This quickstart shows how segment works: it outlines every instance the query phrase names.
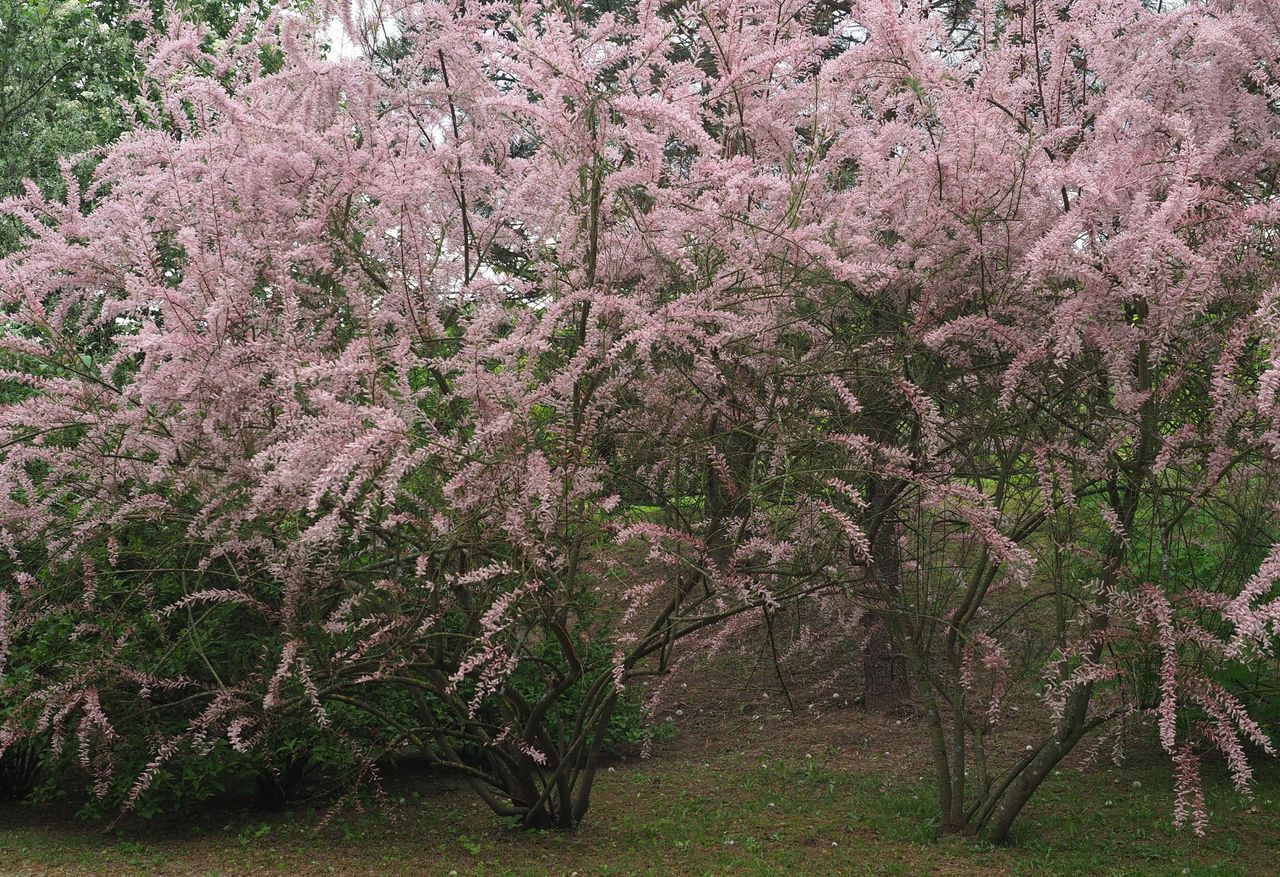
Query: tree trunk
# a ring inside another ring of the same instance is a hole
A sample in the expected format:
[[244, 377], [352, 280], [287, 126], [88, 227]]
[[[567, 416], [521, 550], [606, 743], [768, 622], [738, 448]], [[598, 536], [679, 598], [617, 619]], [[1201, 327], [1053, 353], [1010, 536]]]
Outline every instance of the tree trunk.
[[911, 692], [906, 664], [894, 652], [891, 634], [887, 626], [877, 613], [869, 613], [864, 623], [868, 629], [868, 636], [863, 648], [863, 704], [865, 709], [876, 712], [890, 713], [900, 708], [908, 701]]
[[[886, 615], [871, 609], [862, 621], [868, 635], [863, 645], [863, 707], [869, 710], [886, 713], [893, 712], [905, 704], [910, 695], [908, 676], [909, 669], [902, 655], [895, 653], [893, 633]], [[884, 607], [893, 607], [900, 597], [901, 556], [898, 541], [899, 527], [892, 514], [896, 496], [880, 477], [872, 477], [869, 488], [871, 579], [877, 593], [875, 602]]]

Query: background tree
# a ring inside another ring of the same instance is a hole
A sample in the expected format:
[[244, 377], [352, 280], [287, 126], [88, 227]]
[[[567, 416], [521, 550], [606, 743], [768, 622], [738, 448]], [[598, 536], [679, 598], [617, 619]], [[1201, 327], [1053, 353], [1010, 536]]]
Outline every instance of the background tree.
[[[6, 145], [0, 157], [0, 197], [19, 195], [28, 179], [46, 191], [61, 192], [60, 160], [72, 160], [81, 184], [87, 184], [93, 163], [93, 150], [114, 140], [130, 126], [129, 109], [137, 95], [139, 73], [135, 43], [147, 30], [134, 3], [115, 0], [66, 0], [52, 3], [41, 0], [4, 0], [0, 5], [0, 138]], [[212, 38], [225, 37], [246, 4], [231, 2], [177, 3], [185, 15], [208, 26]], [[11, 251], [21, 238], [19, 228], [8, 219], [0, 228], [0, 253]], [[161, 17], [164, 9], [155, 5], [150, 14]]]

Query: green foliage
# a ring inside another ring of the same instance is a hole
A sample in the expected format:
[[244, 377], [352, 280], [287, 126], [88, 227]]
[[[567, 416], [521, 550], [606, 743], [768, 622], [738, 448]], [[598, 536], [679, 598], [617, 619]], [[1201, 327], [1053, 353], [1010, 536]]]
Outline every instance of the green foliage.
[[[190, 568], [179, 558], [195, 549], [181, 520], [135, 525], [118, 532], [114, 563], [105, 545], [87, 559], [98, 571], [91, 607], [84, 604], [83, 566], [46, 557], [25, 557], [27, 568], [40, 569], [39, 582], [50, 605], [59, 607], [23, 629], [12, 644], [0, 697], [0, 719], [10, 715], [4, 692], [57, 683], [67, 667], [92, 666], [106, 653], [150, 669], [156, 679], [188, 679], [215, 686], [262, 686], [249, 678], [263, 655], [281, 652], [280, 632], [264, 625], [261, 615], [236, 602], [189, 605], [169, 614], [160, 610], [198, 589], [230, 584], [235, 571], [212, 563], [197, 582], [190, 572], [162, 572]], [[311, 795], [326, 797], [344, 788], [376, 759], [399, 756], [422, 744], [428, 760], [435, 760], [430, 734], [403, 732], [421, 727], [423, 703], [444, 720], [448, 710], [429, 694], [419, 703], [401, 687], [373, 685], [360, 694], [359, 704], [328, 700], [326, 725], [301, 712], [311, 708], [297, 679], [281, 685], [282, 707], [265, 711], [252, 732], [265, 738], [239, 752], [224, 734], [186, 741], [163, 763], [131, 809], [142, 818], [194, 810], [204, 802], [217, 801], [275, 809]], [[153, 760], [152, 741], [177, 738], [209, 700], [190, 697], [187, 689], [153, 691], [146, 699], [153, 709], [138, 710], [127, 687], [101, 691], [103, 709], [113, 720], [114, 741], [90, 741], [86, 768], [79, 738], [70, 738], [57, 755], [28, 763], [18, 748], [8, 755], [13, 767], [0, 763], [0, 773], [10, 777], [5, 795], [47, 802], [64, 799], [79, 802], [82, 818], [111, 818], [130, 797], [134, 782]], [[613, 654], [601, 640], [583, 639], [575, 644], [587, 673], [550, 706], [543, 725], [559, 745], [572, 738], [591, 680], [612, 674]], [[603, 741], [603, 753], [632, 755], [648, 737], [667, 738], [672, 726], [647, 727], [639, 685], [632, 684], [619, 697]], [[565, 660], [557, 644], [545, 643], [508, 683], [526, 699], [536, 700], [545, 689], [545, 668]], [[110, 778], [95, 797], [86, 798], [83, 791], [94, 783], [99, 756], [112, 762]], [[467, 763], [481, 764], [486, 753], [464, 738], [454, 743]], [[481, 704], [479, 720], [498, 724], [503, 720], [499, 705], [489, 698]], [[466, 702], [473, 696], [473, 683], [464, 681], [457, 694]], [[127, 638], [127, 654], [112, 650]]]
[[[0, 0], [0, 143], [0, 198], [20, 193], [24, 179], [30, 179], [47, 191], [63, 190], [58, 160], [75, 156], [111, 140], [122, 131], [127, 120], [121, 102], [129, 102], [135, 94], [133, 29], [125, 23], [131, 4], [117, 0]], [[17, 227], [8, 219], [0, 228], [0, 254], [11, 250], [19, 240]], [[89, 166], [85, 162], [77, 169], [84, 182]]]
[[[21, 193], [27, 179], [46, 192], [60, 195], [66, 190], [59, 162], [69, 160], [82, 188], [88, 181], [95, 162], [91, 151], [116, 139], [129, 126], [129, 107], [138, 95], [136, 42], [143, 34], [142, 24], [131, 20], [136, 5], [128, 0], [0, 0], [0, 145], [0, 200]], [[185, 17], [208, 27], [213, 38], [225, 36], [249, 4], [235, 0], [184, 0], [175, 4]], [[0, 256], [18, 246], [23, 233], [11, 218], [0, 219]], [[153, 20], [160, 21], [167, 5], [156, 0], [149, 5]], [[263, 58], [268, 70], [281, 59]]]
[[[1220, 617], [1200, 607], [1178, 604], [1178, 596], [1197, 589], [1228, 595], [1237, 595], [1267, 555], [1280, 533], [1272, 514], [1270, 487], [1262, 483], [1246, 483], [1220, 489], [1218, 493], [1189, 508], [1179, 490], [1155, 491], [1137, 509], [1125, 559], [1130, 583], [1157, 582], [1198, 625], [1220, 637], [1229, 633]], [[1280, 661], [1201, 660], [1196, 663], [1197, 669], [1239, 696], [1253, 717], [1274, 735], [1280, 731]], [[1130, 649], [1122, 655], [1142, 707], [1153, 708], [1159, 696], [1161, 655], [1154, 644]], [[1072, 519], [1077, 530], [1109, 532], [1098, 511], [1103, 501], [1095, 495], [1082, 500]], [[1085, 556], [1063, 554], [1056, 574], [1067, 579], [1085, 580], [1097, 572]], [[1180, 717], [1184, 725], [1198, 719], [1193, 710]]]

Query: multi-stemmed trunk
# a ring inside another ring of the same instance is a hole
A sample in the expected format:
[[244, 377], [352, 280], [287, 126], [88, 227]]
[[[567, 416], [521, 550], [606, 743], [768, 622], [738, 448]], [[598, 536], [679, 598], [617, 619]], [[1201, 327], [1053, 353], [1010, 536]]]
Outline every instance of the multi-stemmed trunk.
[[[438, 751], [439, 763], [462, 773], [482, 799], [497, 815], [511, 819], [526, 828], [571, 828], [580, 822], [589, 808], [591, 791], [600, 763], [604, 741], [620, 695], [611, 673], [601, 673], [591, 680], [575, 716], [563, 728], [553, 729], [547, 721], [550, 710], [557, 705], [574, 682], [555, 687], [534, 705], [509, 686], [500, 697], [508, 728], [505, 734], [495, 734], [489, 726], [471, 715], [468, 706], [459, 699], [446, 697], [442, 707], [453, 714], [453, 726], [449, 727], [436, 717], [434, 707], [441, 702], [418, 696], [419, 715]], [[460, 739], [482, 750], [477, 758], [469, 758], [459, 744]]]
[[[912, 669], [916, 676], [931, 732], [942, 831], [946, 833], [972, 833], [996, 844], [1007, 841], [1013, 824], [1037, 790], [1060, 763], [1088, 733], [1120, 715], [1116, 709], [1091, 714], [1097, 683], [1085, 678], [1070, 686], [1052, 729], [995, 779], [989, 775], [983, 725], [968, 716], [965, 689], [961, 682], [961, 641], [999, 567], [985, 550], [971, 580], [966, 600], [950, 620], [943, 660], [927, 651], [927, 637], [914, 636], [910, 625], [899, 631], [900, 647], [913, 653]], [[1088, 644], [1080, 658], [1090, 665], [1103, 660], [1105, 632], [1111, 623], [1112, 601], [1120, 583], [1129, 541], [1160, 443], [1158, 413], [1150, 396], [1139, 409], [1132, 459], [1113, 461], [1113, 474], [1102, 482], [1079, 490], [1078, 495], [1097, 494], [1106, 503], [1115, 522], [1101, 553], [1099, 585], [1087, 608], [1082, 639]], [[1018, 543], [1030, 536], [1047, 518], [1044, 508], [1025, 519], [1011, 534]], [[1139, 346], [1136, 367], [1138, 387], [1145, 392], [1152, 388], [1146, 344]], [[972, 772], [977, 788], [970, 789], [965, 782]], [[1003, 480], [997, 487], [997, 506], [1002, 496]], [[1066, 643], [1064, 629], [1058, 631], [1060, 645]], [[1059, 625], [1066, 626], [1060, 609]]]

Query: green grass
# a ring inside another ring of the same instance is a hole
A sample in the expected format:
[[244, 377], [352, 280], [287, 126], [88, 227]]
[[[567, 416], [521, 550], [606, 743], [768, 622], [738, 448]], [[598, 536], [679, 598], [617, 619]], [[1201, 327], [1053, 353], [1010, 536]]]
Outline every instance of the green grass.
[[251, 874], [470, 875], [790, 875], [1127, 875], [1186, 877], [1280, 875], [1280, 771], [1268, 764], [1253, 802], [1238, 798], [1221, 777], [1210, 785], [1211, 829], [1205, 840], [1172, 828], [1169, 771], [1161, 764], [1084, 772], [1065, 769], [1044, 788], [1017, 828], [1012, 846], [992, 850], [967, 839], [937, 838], [926, 776], [884, 776], [868, 768], [846, 769], [847, 752], [834, 749], [770, 760], [731, 754], [708, 757], [677, 755], [619, 766], [601, 777], [592, 811], [583, 827], [572, 833], [515, 831], [478, 805], [467, 790], [439, 777], [388, 784], [392, 801], [373, 813], [344, 816], [318, 829], [314, 815], [195, 817], [162, 825], [141, 822], [110, 833], [61, 821], [52, 814], [16, 806], [0, 811], [0, 875], [83, 874], [247, 875]]

